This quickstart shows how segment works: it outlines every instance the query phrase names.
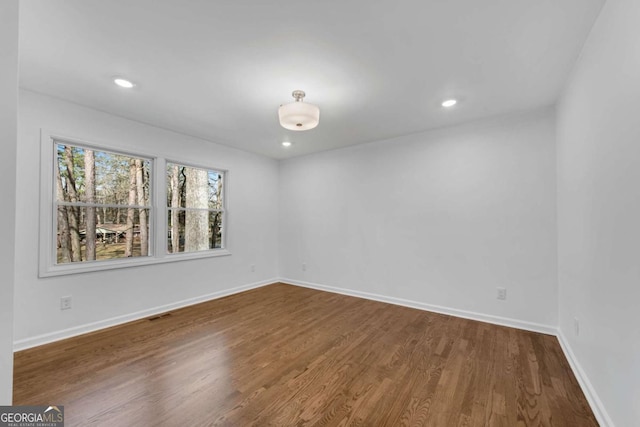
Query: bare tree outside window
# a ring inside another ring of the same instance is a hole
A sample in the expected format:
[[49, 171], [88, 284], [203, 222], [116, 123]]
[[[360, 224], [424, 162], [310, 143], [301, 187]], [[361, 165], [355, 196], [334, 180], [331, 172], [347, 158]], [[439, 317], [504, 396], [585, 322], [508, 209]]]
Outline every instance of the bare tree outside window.
[[220, 171], [199, 168], [176, 164], [167, 163], [167, 198], [168, 220], [168, 253], [195, 252], [223, 247], [223, 221], [224, 213], [223, 190], [223, 181], [224, 173]]
[[148, 189], [151, 164], [151, 160], [91, 149], [56, 140], [55, 194], [56, 230], [56, 263], [60, 264], [89, 261], [98, 261], [121, 258], [145, 256], [149, 255], [148, 223], [151, 206]]

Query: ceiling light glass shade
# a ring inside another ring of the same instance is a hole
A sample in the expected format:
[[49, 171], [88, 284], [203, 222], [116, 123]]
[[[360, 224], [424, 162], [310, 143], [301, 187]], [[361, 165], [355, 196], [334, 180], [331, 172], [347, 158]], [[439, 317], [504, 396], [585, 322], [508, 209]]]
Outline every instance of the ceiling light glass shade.
[[309, 130], [315, 128], [319, 123], [319, 108], [315, 105], [302, 102], [302, 98], [306, 95], [303, 91], [294, 91], [292, 94], [296, 100], [295, 102], [283, 105], [280, 106], [278, 111], [279, 119], [281, 126], [289, 130], [300, 131]]

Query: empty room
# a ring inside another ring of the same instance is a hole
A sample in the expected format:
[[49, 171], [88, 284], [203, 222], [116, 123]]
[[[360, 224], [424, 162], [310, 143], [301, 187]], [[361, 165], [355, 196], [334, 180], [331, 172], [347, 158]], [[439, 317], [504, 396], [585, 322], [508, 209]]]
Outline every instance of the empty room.
[[0, 136], [3, 158], [0, 258], [0, 426], [586, 426], [640, 426], [640, 2], [636, 0], [350, 0], [346, 1], [4, 0], [0, 4]]

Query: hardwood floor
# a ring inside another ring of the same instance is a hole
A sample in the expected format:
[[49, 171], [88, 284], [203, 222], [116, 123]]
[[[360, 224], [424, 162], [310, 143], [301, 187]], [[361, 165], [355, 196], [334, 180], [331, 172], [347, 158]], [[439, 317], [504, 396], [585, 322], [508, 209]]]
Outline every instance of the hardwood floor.
[[323, 425], [397, 426], [598, 426], [555, 337], [283, 284], [276, 284], [171, 312], [168, 316], [146, 319], [15, 353], [14, 404], [64, 404], [66, 425], [145, 426], [266, 426]]

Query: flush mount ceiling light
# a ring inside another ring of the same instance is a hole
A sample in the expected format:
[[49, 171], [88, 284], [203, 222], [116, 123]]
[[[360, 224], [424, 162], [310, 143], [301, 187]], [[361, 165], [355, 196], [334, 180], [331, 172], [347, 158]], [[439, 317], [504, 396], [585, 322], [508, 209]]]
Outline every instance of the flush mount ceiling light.
[[129, 89], [134, 87], [136, 85], [130, 81], [120, 77], [115, 77], [113, 80], [115, 84], [121, 87]]
[[292, 144], [291, 142], [285, 141], [281, 143], [283, 147], [287, 148], [291, 146]]
[[453, 99], [449, 99], [442, 102], [442, 106], [447, 108], [452, 107], [457, 104], [457, 100]]
[[278, 110], [279, 119], [281, 126], [289, 130], [300, 131], [309, 130], [315, 128], [319, 122], [319, 108], [312, 104], [304, 103], [305, 92], [301, 90], [296, 90], [292, 92], [295, 102], [287, 104], [281, 105]]

